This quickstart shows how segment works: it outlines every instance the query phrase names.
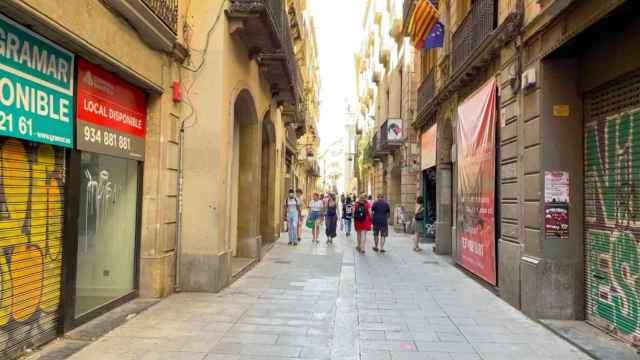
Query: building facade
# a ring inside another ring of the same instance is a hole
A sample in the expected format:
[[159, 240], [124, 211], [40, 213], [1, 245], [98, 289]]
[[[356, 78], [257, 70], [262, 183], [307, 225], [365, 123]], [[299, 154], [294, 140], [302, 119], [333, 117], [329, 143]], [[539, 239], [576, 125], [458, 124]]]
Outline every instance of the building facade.
[[[177, 290], [218, 291], [231, 282], [234, 274], [257, 260], [280, 235], [284, 196], [297, 162], [297, 142], [308, 130], [302, 74], [291, 34], [297, 27], [284, 1], [219, 1], [201, 2], [132, 0], [70, 1], [12, 0], [0, 3], [0, 122], [0, 228], [0, 358], [13, 358], [136, 297], [164, 297]], [[308, 91], [315, 92], [319, 82], [310, 82]], [[313, 30], [307, 28], [300, 37], [305, 38]]]
[[360, 51], [356, 55], [356, 81], [360, 112], [356, 127], [358, 137], [360, 164], [359, 191], [371, 194], [384, 194], [392, 209], [401, 208], [406, 219], [412, 219], [415, 211], [417, 163], [419, 154], [411, 126], [415, 105], [412, 99], [413, 59], [414, 50], [402, 32], [403, 5], [402, 1], [385, 1], [371, 0], [366, 3], [363, 25], [363, 39]]
[[[423, 51], [416, 57], [417, 111], [413, 126], [420, 135], [422, 168], [435, 172], [436, 228], [436, 251], [441, 254], [451, 254], [458, 264], [478, 279], [496, 287], [501, 297], [528, 315], [538, 319], [584, 320], [636, 346], [639, 338], [635, 284], [636, 242], [636, 215], [632, 149], [638, 144], [633, 136], [637, 105], [638, 66], [629, 55], [637, 52], [638, 24], [624, 15], [638, 10], [638, 5], [629, 1], [465, 0], [433, 3], [445, 28], [444, 47]], [[418, 1], [406, 0], [404, 21], [406, 34], [410, 35], [411, 19], [419, 8]], [[422, 189], [430, 185], [423, 179]]]

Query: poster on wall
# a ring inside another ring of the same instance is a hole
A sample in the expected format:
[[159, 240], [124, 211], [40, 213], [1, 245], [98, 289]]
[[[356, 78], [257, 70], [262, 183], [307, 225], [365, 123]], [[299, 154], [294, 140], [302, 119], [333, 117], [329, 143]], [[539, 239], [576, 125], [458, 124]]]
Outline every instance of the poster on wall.
[[403, 134], [402, 133], [402, 119], [388, 119], [387, 124], [387, 140], [390, 142], [401, 142]]
[[0, 135], [65, 147], [73, 147], [73, 122], [74, 116], [73, 101], [74, 63], [75, 59], [73, 54], [5, 17], [0, 14], [0, 97]]
[[561, 171], [546, 171], [545, 176], [545, 236], [550, 238], [569, 239], [569, 202], [570, 186], [569, 173]]
[[146, 95], [142, 90], [132, 85], [103, 69], [83, 59], [78, 60], [77, 121], [76, 133], [77, 139], [77, 148], [81, 150], [138, 160], [144, 160], [145, 127], [146, 119]]
[[458, 228], [457, 243], [458, 247], [457, 262], [466, 269], [493, 285], [497, 285], [495, 246], [495, 156], [496, 106], [496, 80], [492, 79], [486, 83], [458, 107], [457, 145], [458, 173], [458, 209], [457, 220]]
[[436, 165], [436, 144], [437, 128], [437, 124], [435, 124], [421, 135], [421, 170], [425, 170], [432, 167]]

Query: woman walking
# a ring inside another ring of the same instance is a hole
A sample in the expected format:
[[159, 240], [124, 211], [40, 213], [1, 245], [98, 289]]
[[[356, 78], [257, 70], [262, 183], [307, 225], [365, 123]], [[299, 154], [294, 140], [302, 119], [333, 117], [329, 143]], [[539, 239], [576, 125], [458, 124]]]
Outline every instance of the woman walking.
[[313, 194], [313, 200], [309, 204], [308, 209], [309, 207], [309, 219], [308, 221], [312, 222], [312, 243], [318, 243], [318, 236], [320, 225], [322, 221], [324, 208], [324, 204], [322, 200], [320, 200], [318, 192]]
[[356, 231], [357, 243], [356, 250], [363, 254], [365, 253], [365, 251], [367, 232], [371, 231], [372, 223], [370, 208], [370, 204], [368, 203], [366, 195], [362, 194], [357, 201], [354, 206], [354, 226]]
[[413, 247], [414, 251], [418, 252], [422, 251], [419, 245], [420, 236], [421, 238], [424, 234], [425, 230], [425, 213], [423, 203], [423, 196], [418, 196], [416, 201], [417, 205], [415, 216], [415, 235]]
[[301, 216], [301, 211], [298, 198], [295, 195], [293, 189], [289, 190], [287, 201], [286, 199], [285, 204], [285, 211], [287, 218], [288, 229], [289, 239], [289, 245], [298, 246], [298, 233], [299, 219]]
[[336, 198], [335, 194], [331, 193], [327, 202], [325, 218], [325, 223], [327, 240], [327, 244], [332, 244], [333, 240], [336, 236], [337, 220], [338, 219]]

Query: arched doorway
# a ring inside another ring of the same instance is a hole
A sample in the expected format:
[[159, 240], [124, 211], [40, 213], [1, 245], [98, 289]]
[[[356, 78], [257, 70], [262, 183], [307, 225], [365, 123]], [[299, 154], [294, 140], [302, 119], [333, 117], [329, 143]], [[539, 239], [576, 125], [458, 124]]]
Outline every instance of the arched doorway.
[[276, 226], [275, 222], [276, 204], [275, 168], [276, 164], [275, 133], [275, 129], [271, 120], [270, 112], [267, 112], [263, 120], [262, 127], [261, 155], [260, 198], [261, 210], [260, 233], [263, 244], [272, 242], [276, 239], [275, 230]]
[[260, 202], [259, 192], [255, 190], [255, 185], [260, 183], [260, 135], [258, 119], [254, 101], [251, 95], [247, 90], [242, 90], [234, 103], [233, 157], [231, 173], [232, 200], [231, 215], [233, 219], [231, 223], [231, 242], [230, 246], [234, 257], [241, 258], [254, 258], [258, 256], [259, 245], [257, 238], [259, 234], [260, 207], [256, 205]]

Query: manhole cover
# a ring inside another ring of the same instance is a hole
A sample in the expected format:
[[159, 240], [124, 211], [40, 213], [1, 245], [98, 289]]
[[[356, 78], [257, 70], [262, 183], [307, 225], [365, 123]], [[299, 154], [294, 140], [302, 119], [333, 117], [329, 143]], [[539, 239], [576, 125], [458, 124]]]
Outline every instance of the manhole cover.
[[275, 261], [274, 262], [274, 263], [281, 264], [291, 264], [291, 261], [281, 260], [277, 260]]
[[426, 264], [439, 265], [439, 262], [438, 261], [426, 260], [428, 261], [423, 261], [423, 264]]

